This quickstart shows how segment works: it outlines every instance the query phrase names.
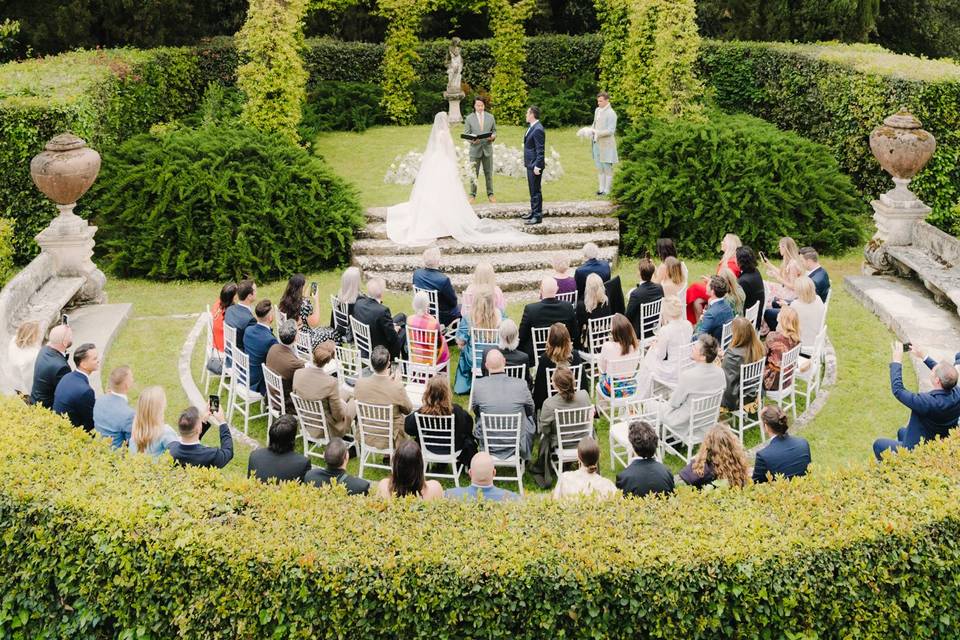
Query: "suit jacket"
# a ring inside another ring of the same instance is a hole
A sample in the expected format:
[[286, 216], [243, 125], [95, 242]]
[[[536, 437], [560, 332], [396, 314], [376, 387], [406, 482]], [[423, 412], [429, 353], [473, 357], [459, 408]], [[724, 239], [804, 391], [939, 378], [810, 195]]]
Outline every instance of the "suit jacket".
[[246, 352], [244, 340], [246, 330], [250, 327], [257, 324], [256, 320], [250, 309], [241, 304], [234, 304], [227, 308], [224, 317], [224, 322], [228, 325], [236, 329], [237, 335], [237, 347], [242, 351]]
[[548, 298], [525, 306], [519, 328], [519, 348], [528, 354], [531, 363], [534, 359], [532, 329], [536, 327], [548, 327], [557, 321], [566, 325], [574, 344], [578, 343], [580, 334], [573, 305], [559, 301], [555, 298]]
[[98, 434], [111, 439], [112, 448], [117, 449], [130, 439], [135, 412], [124, 397], [113, 393], [108, 393], [96, 399], [93, 411], [94, 426]]
[[[534, 404], [532, 396], [524, 380], [509, 377], [504, 373], [488, 375], [476, 381], [473, 391], [473, 400], [471, 409], [476, 419], [474, 434], [478, 441], [482, 443], [481, 419], [483, 414], [511, 414], [520, 413], [524, 416], [523, 435], [520, 442], [521, 456], [528, 459], [531, 453], [534, 436], [536, 431], [533, 420], [534, 414]], [[502, 457], [512, 456], [512, 451], [494, 448], [490, 453]]]
[[809, 275], [815, 286], [815, 291], [822, 301], [825, 302], [830, 289], [830, 282], [829, 277], [826, 271], [823, 267], [819, 267], [812, 271]]
[[748, 273], [743, 273], [739, 276], [738, 281], [745, 294], [744, 307], [744, 311], [748, 310], [757, 302], [759, 302], [759, 310], [756, 327], [759, 330], [763, 317], [763, 313], [765, 302], [765, 292], [762, 277], [758, 271]]
[[[496, 135], [496, 125], [494, 116], [491, 113], [484, 111], [484, 119], [482, 128], [480, 125], [479, 118], [476, 112], [470, 114], [466, 117], [464, 133], [471, 134], [478, 134], [490, 132]], [[469, 159], [476, 160], [486, 156], [493, 157], [493, 146], [491, 141], [488, 137], [477, 144], [469, 144]]]
[[[184, 444], [178, 441], [170, 442], [168, 450], [175, 461], [182, 466], [210, 467], [223, 468], [232, 460], [234, 453], [232, 437], [228, 423], [219, 424], [220, 447], [216, 448], [197, 443], [193, 444]], [[209, 425], [205, 425], [202, 433], [206, 432]]]
[[622, 471], [616, 477], [616, 487], [626, 495], [641, 497], [651, 494], [668, 495], [674, 493], [674, 480], [673, 475], [666, 466], [652, 458], [646, 459], [636, 458]]
[[249, 454], [247, 476], [252, 476], [264, 482], [274, 479], [278, 481], [302, 481], [303, 477], [311, 468], [311, 464], [305, 456], [294, 451], [280, 454], [264, 447], [260, 447]]
[[54, 401], [54, 394], [58, 384], [64, 376], [71, 372], [66, 355], [45, 344], [38, 354], [34, 367], [34, 375], [30, 398], [31, 404], [39, 404], [46, 408], [52, 408]]
[[[741, 366], [747, 364], [745, 360], [747, 351], [745, 347], [730, 347], [725, 351], [722, 362], [722, 368], [726, 381], [725, 389], [721, 405], [729, 410], [739, 409], [739, 395], [741, 383]], [[753, 395], [744, 397], [745, 403], [753, 402], [757, 397]]]
[[267, 354], [265, 363], [267, 367], [276, 373], [282, 378], [284, 398], [286, 413], [294, 414], [294, 407], [290, 397], [295, 373], [305, 367], [305, 362], [295, 354], [291, 347], [278, 342], [271, 346]]
[[696, 363], [681, 373], [676, 386], [670, 397], [668, 411], [663, 417], [663, 423], [675, 428], [688, 424], [692, 402], [696, 399], [725, 389], [726, 379], [721, 368], [711, 363]]
[[649, 303], [663, 298], [664, 294], [662, 286], [652, 282], [641, 282], [631, 291], [625, 315], [630, 320], [634, 327], [637, 336], [641, 338], [648, 338], [653, 335], [653, 331], [648, 331], [646, 335], [641, 335], [641, 308], [643, 304]]
[[774, 476], [782, 476], [788, 478], [805, 475], [811, 460], [809, 445], [805, 439], [784, 434], [773, 437], [765, 448], [757, 452], [752, 478], [755, 483], [766, 482], [768, 472]]
[[471, 486], [447, 489], [444, 493], [444, 497], [457, 500], [473, 500], [482, 499], [486, 501], [504, 502], [505, 501], [516, 501], [520, 499], [519, 495], [511, 491], [493, 486], [480, 487], [476, 485], [471, 484]]
[[74, 426], [82, 427], [88, 433], [94, 429], [93, 411], [96, 401], [96, 395], [89, 382], [87, 375], [79, 371], [73, 371], [64, 376], [57, 385], [54, 395], [53, 411], [66, 415]]
[[[913, 393], [905, 388], [902, 379], [902, 365], [898, 363], [890, 363], [890, 380], [892, 393], [897, 400], [912, 410], [902, 445], [906, 448], [911, 449], [921, 442], [940, 437], [947, 437], [960, 418], [960, 386], [956, 386], [949, 391], [938, 389], [923, 393]], [[931, 370], [937, 363], [929, 358], [924, 362]]]
[[256, 324], [245, 331], [245, 351], [249, 357], [249, 385], [251, 389], [261, 394], [266, 394], [266, 387], [262, 367], [266, 360], [267, 354], [272, 346], [279, 343], [271, 329], [261, 324]]
[[594, 273], [598, 275], [604, 283], [611, 279], [611, 267], [608, 261], [593, 258], [586, 261], [579, 267], [575, 271], [575, 277], [578, 295], [578, 299], [582, 300], [584, 296], [586, 280], [589, 275]]
[[413, 285], [419, 288], [437, 291], [437, 298], [440, 316], [439, 320], [442, 325], [449, 325], [457, 315], [456, 311], [458, 303], [458, 297], [449, 277], [436, 269], [423, 268], [415, 270], [413, 277]]
[[624, 314], [626, 309], [621, 282], [620, 276], [613, 276], [604, 284], [609, 304], [613, 313], [619, 313]]
[[[394, 439], [394, 446], [406, 436], [404, 429], [404, 417], [413, 411], [413, 407], [403, 384], [399, 381], [387, 376], [374, 374], [374, 375], [358, 379], [354, 389], [354, 398], [356, 402], [379, 405], [388, 405], [393, 407]], [[386, 448], [388, 444], [387, 438], [375, 437], [369, 439], [369, 445], [378, 448]], [[355, 415], [355, 409], [350, 413]]]
[[542, 124], [538, 121], [529, 127], [524, 137], [524, 164], [527, 169], [531, 169], [537, 167], [543, 170], [545, 166], [545, 130]]
[[596, 107], [593, 127], [595, 134], [594, 144], [597, 150], [597, 161], [604, 163], [618, 163], [618, 158], [616, 140], [617, 115], [613, 108], [608, 105], [604, 108]]
[[[305, 400], [321, 401], [328, 428], [331, 432], [330, 436], [341, 437], [346, 434], [350, 426], [350, 417], [347, 410], [347, 406], [341, 398], [337, 379], [318, 368], [310, 367], [305, 367], [296, 371], [293, 376], [292, 391]], [[321, 435], [311, 433], [311, 437]]]
[[698, 323], [695, 335], [706, 333], [712, 336], [720, 343], [722, 336], [723, 325], [733, 320], [735, 315], [733, 310], [729, 303], [724, 299], [721, 299], [709, 304], [703, 313]]
[[307, 472], [303, 479], [303, 484], [312, 484], [317, 487], [322, 487], [335, 482], [345, 486], [347, 491], [348, 495], [368, 494], [370, 489], [370, 483], [366, 480], [349, 475], [345, 470], [341, 469], [330, 470], [325, 468], [314, 468]]
[[[393, 359], [400, 357], [402, 340], [399, 334], [395, 329], [390, 309], [381, 303], [367, 296], [359, 296], [355, 304], [353, 314], [358, 321], [370, 326], [371, 348], [381, 345], [388, 349]], [[361, 353], [362, 357], [369, 357], [369, 354]]]

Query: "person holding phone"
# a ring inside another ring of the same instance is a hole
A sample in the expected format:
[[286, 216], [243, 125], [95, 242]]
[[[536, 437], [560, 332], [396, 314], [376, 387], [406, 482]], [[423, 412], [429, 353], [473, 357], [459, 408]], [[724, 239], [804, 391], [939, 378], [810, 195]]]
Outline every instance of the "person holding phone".
[[[210, 467], [223, 468], [233, 459], [234, 451], [230, 429], [220, 408], [215, 411], [209, 405], [203, 416], [197, 408], [191, 406], [182, 412], [178, 421], [180, 441], [170, 443], [168, 450], [175, 461], [182, 466]], [[211, 425], [215, 423], [219, 425], [220, 447], [210, 447], [199, 443]]]
[[288, 281], [287, 286], [277, 307], [287, 318], [298, 323], [300, 331], [310, 335], [311, 349], [328, 340], [337, 340], [336, 331], [331, 327], [321, 326], [320, 313], [319, 287], [317, 282], [311, 283], [309, 296], [305, 296], [306, 280], [304, 274], [295, 274]]

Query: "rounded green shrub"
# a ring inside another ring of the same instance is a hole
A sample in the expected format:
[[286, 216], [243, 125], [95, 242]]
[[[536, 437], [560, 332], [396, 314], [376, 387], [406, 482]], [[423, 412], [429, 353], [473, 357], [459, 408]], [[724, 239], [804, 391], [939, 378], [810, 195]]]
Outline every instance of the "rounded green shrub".
[[118, 275], [171, 279], [184, 278], [221, 279], [251, 276], [259, 279], [285, 277], [293, 272], [314, 270], [344, 264], [349, 258], [352, 239], [363, 220], [355, 190], [334, 174], [323, 160], [289, 141], [233, 124], [213, 124], [195, 129], [176, 129], [135, 136], [104, 157], [102, 174], [88, 197], [99, 228], [97, 247], [100, 263]]
[[713, 115], [704, 123], [645, 121], [629, 131], [622, 143], [622, 160], [612, 193], [620, 208], [622, 250], [635, 256], [653, 248], [657, 237], [675, 237], [681, 256], [711, 257], [725, 233], [735, 233], [756, 249], [773, 249], [781, 236], [790, 236], [825, 253], [837, 253], [862, 241], [866, 207], [848, 176], [844, 175], [829, 150], [796, 134], [782, 131], [754, 117]]

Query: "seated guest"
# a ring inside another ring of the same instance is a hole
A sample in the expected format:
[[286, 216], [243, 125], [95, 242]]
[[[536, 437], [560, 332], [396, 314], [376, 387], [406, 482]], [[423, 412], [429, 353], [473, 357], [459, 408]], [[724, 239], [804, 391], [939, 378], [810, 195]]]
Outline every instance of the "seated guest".
[[463, 302], [461, 310], [462, 314], [467, 313], [472, 306], [472, 302], [476, 292], [488, 286], [494, 293], [494, 305], [502, 312], [506, 312], [506, 299], [501, 289], [496, 284], [496, 275], [493, 267], [489, 262], [481, 261], [475, 267], [471, 283], [467, 288], [463, 295]]
[[303, 455], [296, 452], [294, 448], [299, 426], [295, 416], [284, 414], [275, 419], [268, 429], [268, 446], [257, 448], [249, 454], [247, 477], [255, 476], [258, 480], [266, 482], [272, 479], [279, 481], [302, 481], [305, 475], [311, 468], [311, 462]]
[[739, 284], [737, 278], [730, 269], [724, 267], [719, 270], [717, 275], [725, 281], [727, 286], [727, 293], [725, 298], [730, 305], [736, 315], [743, 315], [744, 309], [745, 294], [742, 288]]
[[600, 448], [596, 440], [591, 437], [584, 437], [578, 444], [577, 451], [579, 467], [574, 471], [567, 471], [561, 474], [553, 493], [553, 498], [559, 499], [583, 495], [590, 495], [603, 498], [616, 495], [618, 490], [615, 484], [608, 479], [601, 476], [599, 472]]
[[548, 396], [547, 378], [549, 369], [555, 369], [559, 367], [573, 367], [583, 363], [581, 356], [573, 347], [572, 341], [565, 325], [558, 322], [552, 325], [549, 329], [545, 351], [539, 360], [534, 380], [533, 397], [536, 409], [538, 412]]
[[770, 441], [763, 449], [757, 452], [752, 478], [754, 483], [766, 482], [770, 477], [781, 476], [787, 478], [805, 475], [811, 460], [809, 444], [805, 439], [788, 435], [788, 417], [778, 406], [767, 406], [761, 412], [762, 425]]
[[[304, 400], [321, 402], [327, 427], [330, 432], [329, 437], [341, 438], [350, 430], [351, 418], [347, 406], [342, 397], [337, 379], [323, 370], [335, 355], [335, 344], [329, 341], [320, 344], [313, 351], [313, 367], [305, 367], [297, 370], [294, 374], [291, 391]], [[313, 437], [320, 438], [321, 434], [309, 433]]]
[[[732, 338], [730, 344], [723, 354], [722, 367], [726, 380], [726, 384], [721, 406], [729, 411], [739, 410], [739, 397], [741, 382], [741, 366], [752, 363], [765, 358], [766, 351], [750, 321], [742, 317], [734, 318], [732, 329]], [[744, 402], [750, 413], [754, 412], [752, 406], [758, 398], [752, 393], [744, 398]]]
[[750, 310], [755, 304], [759, 304], [759, 311], [755, 328], [759, 331], [763, 316], [763, 311], [765, 303], [765, 292], [762, 278], [758, 270], [756, 257], [752, 249], [746, 246], [741, 246], [736, 251], [736, 257], [740, 272], [738, 282], [744, 292], [744, 313]]
[[296, 354], [295, 343], [298, 329], [294, 320], [288, 319], [278, 327], [279, 341], [271, 346], [267, 353], [265, 365], [282, 379], [285, 413], [294, 413], [295, 409], [290, 396], [293, 386], [293, 380], [296, 372], [304, 368], [306, 363]]
[[797, 244], [792, 237], [782, 237], [778, 243], [778, 250], [783, 260], [782, 264], [779, 268], [761, 254], [761, 258], [765, 265], [768, 278], [775, 280], [769, 287], [771, 297], [782, 303], [788, 303], [796, 297], [795, 283], [796, 279], [804, 275], [805, 271]]
[[519, 328], [520, 349], [527, 353], [531, 362], [535, 362], [533, 338], [533, 328], [549, 327], [558, 321], [565, 325], [574, 343], [580, 339], [579, 330], [573, 305], [557, 300], [557, 282], [552, 277], [542, 279], [540, 292], [541, 298], [539, 302], [527, 304], [524, 309]]
[[[404, 314], [399, 314], [395, 317], [391, 316], [390, 309], [381, 302], [385, 287], [384, 279], [374, 276], [367, 281], [367, 295], [358, 297], [353, 310], [353, 317], [369, 327], [371, 347], [382, 346], [388, 351], [391, 359], [400, 358], [404, 341], [403, 334], [406, 318]], [[368, 358], [369, 354], [361, 352], [361, 357]]]
[[362, 277], [359, 267], [352, 266], [347, 268], [342, 274], [340, 288], [335, 297], [347, 307], [347, 317], [344, 321], [346, 325], [340, 327], [331, 308], [330, 326], [335, 328], [339, 339], [353, 342], [352, 331], [349, 322], [349, 317], [353, 317], [355, 304], [359, 296]]
[[312, 348], [327, 340], [337, 340], [338, 336], [333, 326], [321, 326], [319, 289], [308, 297], [303, 294], [307, 283], [304, 274], [296, 274], [290, 279], [276, 308], [289, 319], [299, 325], [299, 330], [308, 336]]
[[818, 252], [812, 247], [807, 246], [800, 249], [800, 253], [806, 270], [805, 275], [811, 279], [814, 283], [817, 296], [825, 303], [830, 290], [830, 279], [825, 269], [820, 265]]
[[741, 488], [751, 480], [745, 452], [740, 440], [726, 424], [718, 423], [707, 432], [695, 456], [679, 474], [680, 479], [687, 484], [698, 488], [727, 486]]
[[447, 363], [449, 359], [449, 349], [443, 334], [443, 329], [440, 322], [429, 313], [429, 298], [427, 292], [419, 291], [414, 294], [412, 303], [414, 314], [408, 318], [407, 326], [413, 329], [437, 331], [433, 354], [429, 352], [424, 344], [415, 349], [408, 344], [411, 362], [422, 364], [435, 364], [439, 365]]
[[266, 387], [262, 367], [266, 360], [267, 355], [272, 346], [278, 343], [272, 329], [274, 314], [272, 303], [268, 300], [261, 300], [256, 306], [255, 311], [258, 323], [246, 330], [245, 337], [245, 351], [249, 357], [249, 385], [250, 389], [262, 395], [266, 395]]
[[896, 399], [911, 410], [907, 426], [899, 429], [896, 440], [882, 438], [875, 441], [873, 447], [876, 458], [880, 461], [884, 451], [895, 451], [901, 448], [912, 449], [922, 442], [940, 437], [945, 438], [956, 427], [960, 413], [960, 388], [957, 387], [958, 375], [956, 368], [948, 360], [939, 363], [926, 356], [925, 350], [915, 344], [910, 349], [924, 359], [924, 363], [930, 371], [930, 383], [932, 391], [914, 394], [905, 388], [902, 377], [902, 365], [903, 349], [901, 343], [894, 343], [890, 371], [891, 390]]
[[[687, 319], [694, 324], [698, 321], [709, 298], [706, 286], [710, 276], [704, 276], [701, 282], [690, 283], [686, 293]], [[742, 244], [740, 239], [737, 235], [728, 233], [721, 240], [720, 249], [722, 253], [722, 257], [717, 267], [716, 275], [721, 275], [721, 271], [725, 269], [731, 271], [735, 281], [740, 272], [735, 256], [736, 250]]]
[[635, 379], [641, 356], [640, 343], [629, 320], [623, 314], [615, 314], [612, 319], [609, 339], [603, 345], [597, 357], [597, 366], [600, 373], [600, 392], [605, 398], [630, 396], [635, 394], [637, 386]]
[[416, 441], [406, 440], [397, 445], [391, 463], [391, 474], [377, 484], [376, 495], [381, 498], [388, 499], [395, 497], [413, 496], [426, 500], [438, 499], [443, 497], [443, 488], [437, 480], [426, 480], [422, 452]]
[[641, 335], [643, 331], [641, 315], [642, 305], [664, 298], [663, 286], [650, 282], [655, 270], [653, 262], [645, 256], [637, 263], [641, 282], [631, 291], [626, 310], [626, 316], [631, 322], [637, 335], [645, 339], [653, 336], [653, 329]]
[[575, 277], [570, 272], [570, 261], [568, 255], [561, 253], [557, 253], [552, 260], [552, 265], [553, 269], [550, 275], [557, 283], [557, 293], [564, 294], [573, 292], [577, 290]]
[[712, 276], [707, 286], [708, 304], [700, 319], [694, 331], [694, 335], [708, 334], [720, 343], [722, 336], [723, 326], [734, 319], [734, 312], [725, 297], [727, 293], [727, 283], [721, 276]]
[[[394, 442], [395, 447], [405, 438], [404, 423], [405, 416], [412, 412], [413, 408], [403, 383], [399, 378], [392, 376], [390, 354], [382, 345], [373, 348], [370, 360], [374, 375], [359, 378], [354, 388], [354, 399], [348, 407], [348, 415], [356, 415], [355, 403], [360, 402], [368, 404], [393, 406]], [[385, 436], [371, 436], [366, 444], [378, 449], [386, 449], [389, 443]]]
[[340, 438], [332, 438], [324, 449], [324, 456], [325, 468], [315, 467], [308, 471], [303, 478], [303, 483], [321, 487], [332, 484], [339, 484], [345, 486], [348, 495], [364, 495], [369, 493], [370, 487], [369, 481], [349, 475], [346, 470], [350, 458], [348, 445]]
[[639, 398], [650, 398], [653, 377], [670, 386], [676, 385], [680, 357], [683, 352], [683, 348], [691, 342], [693, 328], [684, 315], [682, 303], [675, 297], [664, 299], [662, 306], [662, 318], [663, 326], [646, 351], [638, 379], [639, 385]]
[[684, 263], [679, 260], [675, 244], [671, 238], [659, 238], [656, 243], [656, 252], [661, 264], [657, 268], [652, 279], [653, 283], [662, 284], [666, 296], [674, 295], [687, 286], [688, 272]]
[[423, 251], [423, 261], [424, 267], [416, 270], [413, 275], [413, 285], [418, 288], [437, 292], [437, 299], [439, 316], [439, 322], [446, 327], [461, 315], [457, 296], [449, 277], [440, 271], [440, 261], [441, 255], [439, 247], [433, 246]]
[[223, 286], [215, 303], [210, 311], [211, 317], [212, 339], [215, 354], [209, 354], [209, 358], [205, 365], [214, 375], [222, 375], [224, 364], [224, 352], [225, 348], [224, 335], [224, 322], [227, 309], [235, 303], [237, 288], [237, 283], [230, 282]]
[[708, 334], [701, 334], [695, 343], [692, 352], [693, 365], [680, 373], [676, 386], [667, 402], [661, 401], [661, 408], [664, 424], [674, 428], [679, 428], [689, 423], [691, 407], [695, 399], [721, 391], [725, 388], [725, 377], [723, 371], [714, 364], [718, 354], [719, 346], [716, 340]]
[[577, 409], [591, 407], [593, 403], [589, 393], [583, 389], [576, 390], [574, 377], [570, 369], [562, 367], [554, 371], [552, 378], [556, 393], [545, 400], [539, 414], [538, 425], [538, 430], [541, 437], [539, 455], [530, 470], [537, 484], [542, 488], [548, 488], [552, 483], [550, 458], [551, 452], [555, 449], [558, 437], [556, 422], [556, 410]]
[[10, 387], [6, 390], [0, 388], [0, 392], [15, 392], [22, 396], [27, 396], [32, 392], [34, 371], [37, 359], [41, 349], [42, 337], [39, 321], [26, 321], [19, 326], [16, 333], [11, 339], [8, 346], [6, 361], [0, 364], [10, 383]]
[[785, 353], [798, 345], [800, 340], [800, 330], [796, 311], [789, 307], [785, 307], [780, 311], [777, 331], [771, 331], [767, 336], [765, 341], [766, 353], [766, 363], [764, 371], [764, 388], [768, 390], [775, 390], [779, 388], [780, 380], [782, 359]]
[[468, 473], [471, 479], [470, 487], [463, 487], [447, 489], [444, 493], [445, 498], [464, 500], [474, 500], [478, 499], [499, 502], [520, 500], [520, 496], [514, 492], [494, 486], [494, 479], [496, 475], [496, 469], [493, 458], [487, 452], [479, 452], [474, 455]]
[[[232, 460], [234, 453], [233, 444], [230, 428], [220, 410], [202, 417], [198, 409], [192, 406], [181, 412], [178, 422], [180, 440], [169, 443], [168, 450], [175, 461], [182, 466], [210, 467], [223, 468]], [[216, 448], [202, 445], [200, 441], [210, 425], [215, 422], [219, 425], [220, 447]]]
[[247, 329], [257, 324], [257, 320], [254, 314], [254, 307], [256, 303], [256, 284], [251, 280], [242, 280], [237, 287], [237, 303], [230, 306], [225, 310], [224, 322], [235, 329], [237, 336], [236, 347], [246, 353], [244, 338]]
[[583, 299], [585, 290], [587, 278], [591, 274], [596, 274], [601, 280], [601, 284], [611, 279], [611, 269], [610, 264], [607, 260], [598, 259], [599, 249], [597, 245], [592, 242], [587, 242], [582, 249], [584, 260], [583, 264], [575, 270], [574, 275], [577, 287], [578, 299]]
[[166, 395], [163, 388], [159, 386], [151, 386], [143, 390], [139, 397], [136, 411], [132, 425], [131, 436], [129, 440], [129, 450], [133, 453], [144, 453], [157, 458], [168, 450], [170, 444], [179, 440], [177, 432], [171, 427], [165, 423], [165, 413], [167, 405]]
[[70, 421], [74, 426], [81, 427], [88, 433], [94, 429], [93, 411], [96, 400], [96, 395], [90, 383], [90, 376], [99, 369], [100, 363], [99, 354], [94, 344], [86, 343], [81, 345], [74, 351], [73, 358], [76, 369], [63, 377], [58, 384], [54, 393], [53, 411], [67, 416]]
[[629, 496], [643, 497], [650, 494], [668, 495], [674, 493], [674, 476], [667, 467], [654, 459], [659, 442], [658, 435], [651, 425], [643, 421], [634, 421], [629, 428], [629, 441], [636, 456], [625, 469], [618, 474], [616, 480], [616, 487]]
[[496, 308], [493, 291], [488, 288], [476, 290], [468, 313], [461, 318], [456, 335], [456, 339], [460, 352], [454, 383], [454, 392], [458, 394], [464, 394], [469, 392], [472, 384], [473, 370], [477, 359], [483, 356], [479, 353], [475, 355], [471, 329], [497, 329], [503, 317], [502, 312]]
[[[813, 350], [817, 336], [825, 321], [826, 308], [822, 300], [816, 294], [815, 287], [812, 280], [806, 276], [799, 276], [795, 282], [795, 286], [797, 297], [788, 305], [797, 313], [800, 332], [800, 339], [805, 351]], [[764, 317], [771, 331], [777, 330], [780, 309], [768, 309], [765, 313]]]
[[587, 279], [584, 295], [578, 301], [576, 307], [576, 319], [581, 339], [577, 346], [580, 349], [585, 349], [588, 338], [589, 320], [610, 317], [613, 313], [609, 303], [604, 285], [599, 276], [595, 274], [590, 274]]
[[54, 394], [57, 386], [63, 377], [71, 371], [65, 352], [72, 346], [72, 329], [67, 325], [59, 325], [51, 329], [47, 344], [41, 348], [34, 365], [33, 380], [30, 396], [30, 404], [38, 404], [48, 409], [52, 408], [54, 401]]
[[[469, 467], [470, 461], [477, 450], [477, 444], [473, 436], [474, 422], [472, 416], [464, 409], [453, 403], [449, 380], [445, 374], [438, 374], [429, 379], [424, 390], [421, 407], [414, 413], [406, 416], [404, 424], [405, 433], [415, 439], [419, 439], [419, 433], [417, 423], [417, 415], [430, 416], [454, 416], [454, 450], [460, 452], [458, 456], [458, 463], [465, 468]], [[441, 455], [447, 451], [433, 448], [427, 445], [428, 450]]]
[[94, 426], [97, 433], [102, 436], [110, 439], [112, 448], [117, 449], [126, 443], [131, 437], [133, 423], [135, 412], [129, 404], [127, 395], [133, 384], [133, 375], [130, 366], [122, 366], [113, 370], [108, 377], [109, 392], [96, 399], [93, 411]]
[[[478, 379], [473, 394], [473, 399], [471, 409], [476, 419], [474, 435], [482, 447], [482, 414], [513, 414], [520, 413], [523, 417], [523, 432], [520, 442], [520, 454], [526, 461], [531, 458], [534, 435], [536, 431], [533, 420], [534, 416], [534, 403], [529, 389], [523, 380], [507, 376], [505, 372], [506, 363], [503, 355], [497, 348], [487, 352], [485, 359], [488, 375]], [[490, 452], [502, 459], [513, 455], [512, 449], [499, 450], [494, 449]]]
[[[519, 341], [519, 333], [517, 325], [513, 320], [507, 318], [502, 321], [499, 328], [499, 342], [496, 348], [498, 348], [504, 357], [507, 366], [524, 366], [525, 378], [529, 386], [532, 384], [529, 374], [530, 361], [529, 356], [523, 351], [518, 349]], [[486, 353], [491, 348], [486, 348], [482, 357], [482, 375], [488, 375], [485, 362], [486, 358]]]

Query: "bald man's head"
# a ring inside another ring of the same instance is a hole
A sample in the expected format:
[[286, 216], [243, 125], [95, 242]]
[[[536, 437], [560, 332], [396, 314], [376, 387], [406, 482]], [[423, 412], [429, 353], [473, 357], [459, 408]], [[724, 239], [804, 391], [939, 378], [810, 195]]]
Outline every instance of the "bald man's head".
[[495, 475], [495, 466], [492, 458], [487, 452], [479, 452], [472, 457], [469, 473], [472, 483], [477, 486], [484, 487], [493, 486], [493, 482]]
[[72, 329], [67, 325], [58, 325], [50, 331], [48, 344], [52, 347], [61, 351], [64, 351], [72, 345]]
[[492, 374], [505, 372], [506, 363], [505, 358], [501, 351], [497, 349], [493, 349], [488, 351], [485, 357], [485, 363], [489, 373]]
[[558, 292], [558, 282], [552, 277], [544, 277], [541, 283], [541, 299], [554, 298]]

